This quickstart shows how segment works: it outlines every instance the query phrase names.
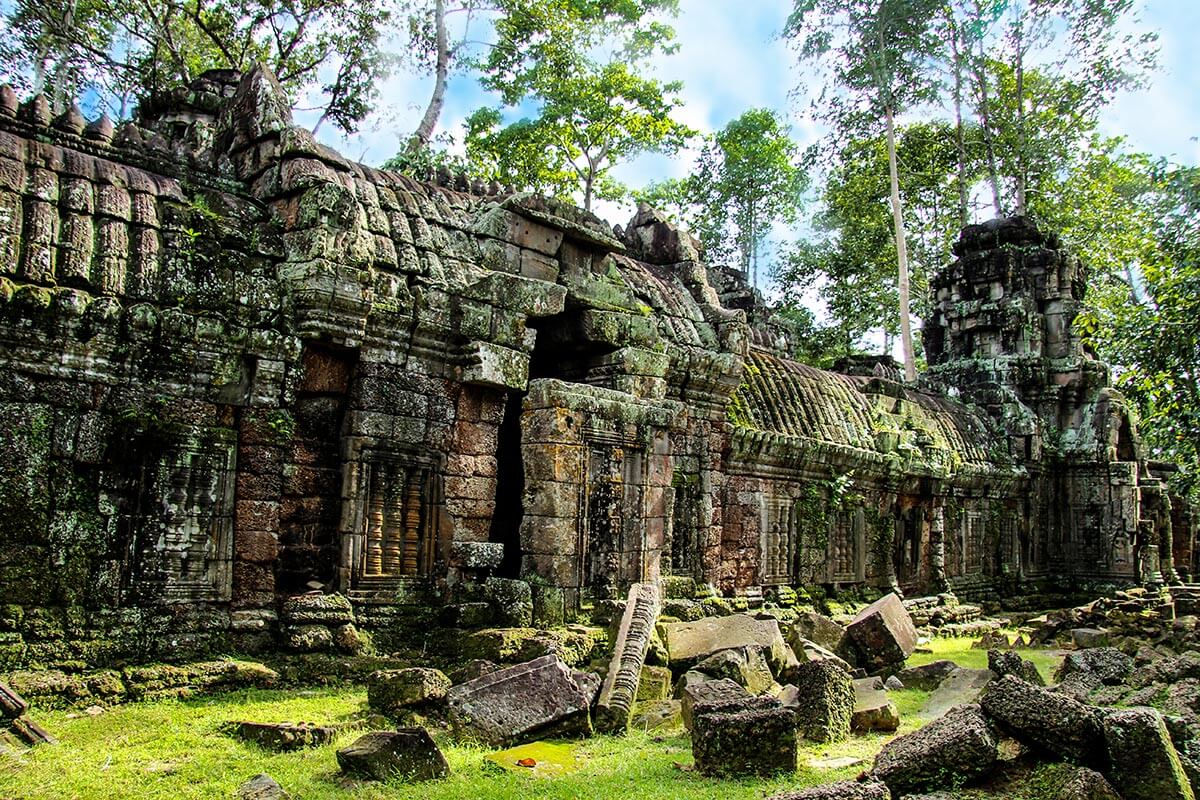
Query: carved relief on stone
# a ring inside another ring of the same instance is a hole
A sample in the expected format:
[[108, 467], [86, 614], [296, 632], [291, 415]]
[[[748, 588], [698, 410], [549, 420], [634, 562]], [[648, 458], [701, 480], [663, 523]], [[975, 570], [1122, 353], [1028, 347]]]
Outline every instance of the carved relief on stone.
[[236, 448], [233, 443], [218, 442], [199, 447], [169, 451], [143, 474], [140, 487], [141, 502], [160, 509], [160, 513], [144, 519], [145, 524], [133, 535], [128, 587], [135, 594], [156, 586], [161, 597], [168, 601], [227, 600], [231, 593], [235, 467]]
[[404, 454], [368, 450], [354, 467], [357, 479], [357, 492], [352, 500], [354, 507], [349, 515], [355, 522], [349, 534], [350, 542], [347, 549], [354, 583], [377, 582], [383, 580], [430, 576], [436, 560], [436, 539], [438, 508], [436, 470], [431, 462]]

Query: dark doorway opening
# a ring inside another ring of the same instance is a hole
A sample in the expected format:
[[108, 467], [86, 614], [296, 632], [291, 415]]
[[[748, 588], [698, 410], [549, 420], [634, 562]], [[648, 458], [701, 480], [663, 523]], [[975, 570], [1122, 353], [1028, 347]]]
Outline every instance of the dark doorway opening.
[[488, 540], [504, 544], [504, 557], [498, 572], [499, 576], [514, 578], [519, 576], [521, 565], [520, 531], [524, 513], [523, 498], [525, 486], [522, 447], [521, 416], [524, 392], [509, 392], [506, 397], [504, 414], [498, 433], [496, 499]]

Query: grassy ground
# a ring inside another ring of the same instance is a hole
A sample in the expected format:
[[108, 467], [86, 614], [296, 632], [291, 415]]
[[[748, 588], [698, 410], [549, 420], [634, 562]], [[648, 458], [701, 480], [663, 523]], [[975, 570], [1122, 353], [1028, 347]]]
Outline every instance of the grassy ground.
[[[906, 662], [906, 666], [917, 666], [944, 659], [952, 660], [960, 666], [975, 669], [984, 669], [988, 667], [987, 650], [971, 648], [972, 638], [934, 638], [920, 649], [930, 651], [914, 653]], [[1040, 648], [1029, 648], [1016, 651], [1025, 659], [1033, 662], [1048, 683], [1062, 660], [1063, 652], [1055, 650]], [[1007, 631], [1011, 635], [1015, 632]]]
[[[349, 731], [327, 746], [289, 754], [275, 754], [227, 736], [221, 728], [229, 720], [337, 722], [359, 715], [365, 704], [365, 691], [353, 687], [304, 692], [250, 691], [194, 700], [146, 702], [118, 707], [97, 716], [70, 716], [65, 712], [35, 712], [35, 717], [61, 742], [58, 746], [37, 748], [21, 756], [0, 755], [0, 799], [9, 800], [84, 798], [230, 798], [239, 784], [258, 772], [268, 772], [297, 798], [419, 798], [430, 800], [472, 798], [569, 798], [573, 800], [629, 798], [662, 798], [666, 800], [760, 798], [785, 789], [813, 785], [853, 776], [866, 765], [890, 735], [857, 736], [836, 745], [802, 745], [798, 773], [775, 780], [722, 781], [703, 778], [691, 770], [690, 743], [681, 732], [662, 736], [634, 732], [624, 737], [599, 737], [576, 744], [579, 771], [549, 779], [505, 772], [486, 760], [489, 750], [455, 744], [438, 736], [451, 767], [450, 779], [424, 784], [347, 782], [338, 773], [334, 752], [359, 735]], [[910, 664], [947, 657], [969, 666], [986, 665], [986, 652], [969, 650], [969, 640], [934, 640], [931, 654], [917, 654]], [[925, 692], [906, 690], [892, 693], [905, 721], [900, 734], [915, 728], [915, 713], [929, 696]], [[862, 757], [866, 764], [835, 769], [815, 769], [809, 762], [842, 756]], [[1044, 673], [1051, 666], [1048, 660], [1038, 658]]]

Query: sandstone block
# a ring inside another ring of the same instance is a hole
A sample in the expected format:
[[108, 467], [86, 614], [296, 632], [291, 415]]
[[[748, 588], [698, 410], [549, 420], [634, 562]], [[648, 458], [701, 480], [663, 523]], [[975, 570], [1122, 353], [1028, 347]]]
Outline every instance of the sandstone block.
[[855, 689], [850, 676], [831, 661], [814, 661], [802, 664], [795, 672], [795, 691], [789, 691], [784, 698], [785, 704], [796, 709], [798, 733], [809, 740], [823, 743], [841, 741], [848, 737], [855, 705]]
[[431, 780], [446, 777], [449, 773], [449, 766], [440, 750], [424, 728], [416, 727], [389, 731], [374, 732], [366, 734], [347, 747], [338, 750], [336, 755], [338, 763], [343, 772], [372, 780], [384, 781], [397, 776], [413, 781]]
[[775, 685], [775, 680], [759, 647], [748, 646], [720, 651], [708, 657], [693, 667], [694, 670], [708, 675], [715, 679], [728, 678], [745, 687], [751, 695], [763, 694]]
[[395, 717], [405, 709], [434, 705], [444, 700], [451, 685], [450, 679], [438, 669], [417, 667], [394, 670], [383, 670], [372, 673], [368, 680], [368, 704], [370, 708], [386, 716]]
[[997, 757], [998, 739], [988, 720], [977, 705], [964, 705], [955, 708], [939, 719], [912, 733], [896, 738], [883, 747], [874, 762], [873, 775], [886, 784], [895, 797], [908, 793], [937, 788], [977, 777], [991, 768]]
[[792, 709], [777, 706], [764, 708], [747, 707], [716, 711], [701, 709], [695, 719], [692, 734], [693, 753], [697, 770], [701, 775], [723, 777], [752, 776], [768, 776], [795, 771], [797, 755], [796, 718]]
[[760, 619], [744, 614], [734, 614], [726, 617], [709, 617], [693, 622], [668, 623], [659, 626], [667, 651], [671, 667], [675, 670], [690, 668], [714, 653], [728, 649], [755, 645], [761, 647], [772, 669], [778, 672], [788, 665], [788, 650], [776, 619]]
[[693, 709], [699, 706], [720, 702], [739, 701], [750, 697], [749, 693], [739, 684], [729, 679], [725, 678], [716, 680], [703, 680], [687, 683], [680, 696], [682, 717], [685, 727], [690, 731], [693, 726]]
[[891, 800], [891, 795], [886, 785], [871, 778], [861, 780], [841, 781], [796, 792], [787, 792], [771, 796], [770, 800]]
[[581, 685], [575, 674], [555, 656], [551, 655], [496, 671], [450, 689], [447, 695], [450, 721], [459, 737], [476, 739], [492, 746], [501, 746], [553, 735], [564, 736], [591, 735], [590, 709], [595, 688]]
[[861, 665], [871, 670], [902, 663], [916, 648], [917, 632], [910, 616], [899, 597], [893, 593], [881, 598], [860, 612], [847, 627], [846, 634], [859, 656]]
[[1157, 711], [1147, 708], [1131, 708], [1111, 711], [1105, 715], [1103, 725], [1103, 738], [1109, 766], [1108, 774], [1117, 790], [1125, 800], [1195, 800], [1195, 795], [1161, 716]]
[[1094, 709], [1068, 697], [1029, 684], [1009, 674], [993, 681], [984, 689], [980, 702], [985, 713], [1002, 725], [1018, 739], [1028, 744], [1045, 749], [1075, 763], [1086, 764], [1095, 762], [1100, 753], [1102, 742], [1102, 732]]

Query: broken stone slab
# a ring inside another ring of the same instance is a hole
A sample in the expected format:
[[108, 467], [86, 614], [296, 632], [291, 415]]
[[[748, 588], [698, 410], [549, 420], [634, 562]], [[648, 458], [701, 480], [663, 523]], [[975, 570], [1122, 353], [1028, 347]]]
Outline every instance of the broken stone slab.
[[728, 701], [738, 701], [751, 697], [745, 688], [730, 679], [725, 678], [714, 680], [710, 679], [692, 682], [685, 686], [680, 696], [682, 718], [685, 726], [690, 732], [693, 727], [693, 710], [698, 706]]
[[[797, 638], [793, 640], [797, 646], [793, 651], [798, 663], [813, 661], [830, 661], [849, 674], [855, 669], [846, 661], [835, 653], [809, 640]], [[791, 676], [786, 672], [779, 677], [784, 680], [791, 680]]]
[[898, 729], [900, 722], [898, 708], [884, 689], [860, 686], [860, 682], [855, 682], [855, 690], [854, 704], [850, 724], [850, 730], [861, 733], [876, 731], [892, 732]]
[[242, 783], [237, 790], [237, 800], [290, 800], [290, 796], [275, 779], [265, 773], [260, 773]]
[[339, 729], [331, 726], [319, 726], [306, 723], [265, 723], [242, 721], [233, 723], [233, 732], [236, 737], [273, 751], [284, 752], [323, 745], [332, 741]]
[[22, 716], [28, 711], [29, 705], [17, 692], [4, 683], [0, 681], [0, 718], [7, 719], [14, 719]]
[[646, 731], [677, 729], [683, 725], [682, 716], [682, 701], [671, 699], [640, 703], [630, 722], [630, 729]]
[[1057, 800], [1123, 800], [1105, 777], [1100, 773], [1087, 768], [1077, 767], [1073, 775], [1066, 779], [1058, 789]]
[[779, 628], [778, 621], [772, 618], [761, 619], [741, 613], [720, 617], [709, 617], [693, 622], [666, 623], [659, 625], [671, 668], [677, 673], [691, 668], [707, 657], [722, 650], [756, 645], [761, 647], [773, 672], [777, 675], [788, 666], [790, 652]]
[[638, 694], [643, 669], [654, 632], [660, 605], [658, 587], [651, 583], [638, 583], [630, 588], [617, 634], [613, 655], [596, 704], [596, 724], [604, 732], [619, 732], [626, 729]]
[[894, 592], [879, 599], [857, 614], [846, 629], [846, 636], [858, 657], [858, 664], [871, 671], [902, 663], [916, 648], [918, 635], [910, 615], [900, 599]]
[[1103, 740], [1101, 728], [1095, 709], [1066, 696], [1033, 685], [1009, 675], [993, 680], [983, 691], [980, 702], [985, 714], [999, 723], [1017, 739], [1032, 746], [1047, 750], [1069, 761], [1083, 765], [1096, 764], [1101, 755]]
[[917, 714], [918, 718], [924, 720], [938, 719], [955, 706], [977, 702], [984, 688], [995, 676], [990, 670], [980, 670], [964, 668], [958, 668], [950, 675], [940, 682]]
[[672, 674], [669, 668], [659, 666], [643, 665], [641, 672], [636, 700], [640, 702], [654, 702], [670, 699], [672, 692]]
[[1108, 775], [1117, 790], [1125, 800], [1195, 800], [1195, 795], [1160, 713], [1151, 708], [1130, 708], [1110, 711], [1104, 715], [1103, 738], [1109, 766]]
[[763, 698], [751, 698], [737, 705], [716, 710], [705, 706], [698, 707], [692, 732], [692, 747], [697, 772], [710, 777], [771, 776], [795, 771], [797, 764], [797, 742], [796, 719], [793, 709], [780, 706], [766, 707], [754, 702]]
[[36, 722], [26, 716], [21, 716], [8, 722], [10, 732], [17, 738], [28, 746], [32, 747], [44, 744], [57, 744], [57, 740]]
[[1107, 647], [1109, 644], [1109, 635], [1107, 630], [1096, 628], [1076, 628], [1069, 631], [1073, 645], [1077, 648], [1081, 650], [1100, 647]]
[[886, 784], [876, 781], [872, 777], [861, 780], [847, 780], [819, 786], [796, 792], [786, 792], [771, 796], [768, 800], [890, 800], [891, 795]]
[[368, 705], [372, 710], [389, 717], [395, 717], [408, 709], [429, 707], [441, 703], [445, 698], [452, 684], [449, 678], [438, 669], [415, 667], [395, 670], [378, 670], [368, 677]]
[[1131, 657], [1115, 648], [1109, 647], [1097, 647], [1090, 649], [1068, 653], [1055, 674], [1055, 679], [1060, 682], [1073, 673], [1085, 673], [1093, 675], [1102, 683], [1108, 685], [1117, 685], [1123, 683], [1133, 671], [1134, 663]]
[[820, 661], [803, 663], [796, 671], [794, 686], [786, 687], [780, 698], [783, 703], [795, 710], [799, 735], [808, 740], [822, 743], [842, 741], [849, 736], [855, 701], [854, 685], [846, 673], [830, 662]]
[[988, 651], [988, 668], [998, 676], [1011, 674], [1033, 685], [1044, 686], [1045, 680], [1032, 662], [1022, 658], [1016, 651], [1008, 650], [992, 649]]
[[896, 798], [908, 793], [960, 784], [986, 773], [996, 761], [998, 753], [998, 736], [977, 704], [956, 706], [940, 718], [913, 732], [897, 738], [886, 744], [876, 757], [872, 774], [887, 785]]
[[748, 646], [716, 652], [692, 668], [715, 679], [728, 678], [745, 687], [750, 694], [758, 695], [768, 691], [777, 684], [760, 647]]
[[491, 746], [504, 746], [553, 735], [568, 737], [591, 735], [590, 708], [598, 679], [581, 686], [579, 676], [555, 656], [549, 655], [528, 662], [496, 671], [450, 689], [447, 695], [450, 722], [459, 737], [478, 740]]
[[444, 756], [426, 729], [420, 727], [400, 728], [396, 731], [378, 731], [365, 734], [350, 745], [337, 751], [336, 755], [339, 766], [345, 773], [373, 780], [385, 781], [397, 776], [413, 781], [419, 781], [443, 778], [449, 774], [449, 766]]
[[929, 691], [935, 690], [946, 678], [960, 669], [959, 665], [953, 661], [947, 660], [939, 660], [927, 664], [905, 668], [894, 675], [905, 687]]
[[845, 628], [834, 620], [815, 611], [799, 611], [789, 631], [788, 642], [798, 654], [800, 649], [797, 645], [798, 640], [806, 640], [812, 642], [829, 651], [836, 651], [845, 633]]

